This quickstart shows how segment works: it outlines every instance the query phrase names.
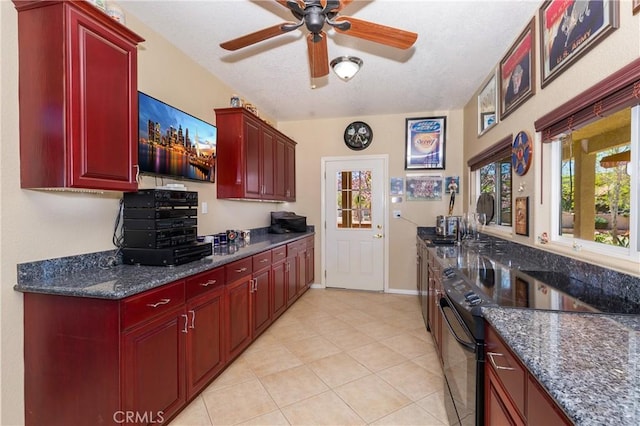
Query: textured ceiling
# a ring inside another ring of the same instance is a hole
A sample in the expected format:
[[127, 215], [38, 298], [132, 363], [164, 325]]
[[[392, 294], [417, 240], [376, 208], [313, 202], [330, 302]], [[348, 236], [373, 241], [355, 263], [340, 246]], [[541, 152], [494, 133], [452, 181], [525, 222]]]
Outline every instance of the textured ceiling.
[[537, 12], [541, 2], [528, 0], [411, 1], [389, 0], [355, 1], [343, 9], [340, 15], [349, 16], [418, 33], [418, 40], [411, 49], [403, 51], [335, 32], [327, 26], [329, 60], [342, 55], [359, 56], [364, 62], [362, 69], [351, 81], [345, 82], [332, 73], [320, 79], [311, 80], [307, 60], [306, 29], [302, 28], [234, 52], [227, 51], [219, 47], [219, 43], [286, 21], [296, 21], [290, 11], [274, 0], [145, 1], [127, 0], [119, 3], [127, 14], [133, 15], [187, 54], [267, 115], [279, 121], [348, 116], [359, 116], [459, 109], [463, 107], [499, 62], [517, 36]]

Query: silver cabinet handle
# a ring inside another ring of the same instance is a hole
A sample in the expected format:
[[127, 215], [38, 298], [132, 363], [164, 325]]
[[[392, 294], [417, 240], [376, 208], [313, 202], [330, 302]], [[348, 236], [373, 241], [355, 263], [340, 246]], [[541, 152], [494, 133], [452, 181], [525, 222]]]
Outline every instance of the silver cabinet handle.
[[215, 284], [218, 281], [216, 280], [208, 280], [208, 281], [204, 283], [200, 283], [200, 286], [207, 287], [207, 286]]
[[259, 263], [264, 263], [268, 262], [268, 259], [263, 259], [259, 261], [261, 262]]
[[238, 273], [244, 272], [248, 269], [245, 267], [241, 267], [243, 268], [237, 269], [234, 271]]
[[148, 307], [155, 308], [159, 307], [159, 306], [168, 304], [171, 300], [172, 299], [162, 299], [158, 302], [153, 304], [147, 304]]
[[497, 356], [504, 357], [504, 354], [500, 353], [491, 352], [487, 352], [487, 354], [491, 363], [495, 369], [502, 370], [515, 370], [515, 368], [510, 367], [506, 367], [497, 365], [493, 357], [493, 356]]
[[189, 328], [194, 329], [195, 327], [195, 310], [190, 310], [189, 313], [191, 313], [192, 317], [191, 320], [191, 324]]
[[183, 317], [184, 317], [185, 322], [184, 325], [184, 329], [182, 331], [183, 333], [187, 333], [188, 331], [187, 327], [188, 325], [188, 316], [185, 314], [180, 315]]

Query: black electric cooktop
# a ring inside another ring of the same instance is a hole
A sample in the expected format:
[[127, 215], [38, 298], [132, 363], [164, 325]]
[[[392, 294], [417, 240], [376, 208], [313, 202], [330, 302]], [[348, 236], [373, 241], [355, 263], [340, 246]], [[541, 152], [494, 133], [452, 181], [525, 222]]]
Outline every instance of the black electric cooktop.
[[467, 281], [475, 285], [484, 295], [485, 304], [493, 304], [505, 307], [515, 307], [550, 310], [592, 312], [632, 314], [640, 314], [640, 304], [617, 297], [611, 294], [605, 294], [601, 289], [583, 282], [561, 272], [513, 269], [488, 259], [480, 257], [472, 266], [458, 270], [463, 274]]

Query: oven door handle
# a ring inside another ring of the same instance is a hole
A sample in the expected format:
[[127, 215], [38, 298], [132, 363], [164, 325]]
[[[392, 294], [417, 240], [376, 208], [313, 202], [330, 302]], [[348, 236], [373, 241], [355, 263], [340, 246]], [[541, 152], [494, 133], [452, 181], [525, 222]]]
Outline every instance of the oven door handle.
[[470, 352], [476, 352], [476, 347], [474, 343], [471, 343], [460, 338], [456, 333], [449, 321], [449, 320], [444, 312], [445, 307], [450, 308], [459, 323], [466, 333], [470, 336], [470, 332], [466, 326], [459, 317], [453, 308], [449, 303], [446, 298], [442, 297], [439, 301], [438, 307], [448, 329], [455, 339], [459, 343], [463, 346], [463, 348]]

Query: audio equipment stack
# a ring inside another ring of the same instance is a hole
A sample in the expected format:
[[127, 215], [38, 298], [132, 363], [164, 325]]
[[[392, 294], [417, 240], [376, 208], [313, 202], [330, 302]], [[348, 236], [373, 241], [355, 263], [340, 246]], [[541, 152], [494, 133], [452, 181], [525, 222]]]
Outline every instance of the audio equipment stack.
[[123, 263], [128, 264], [134, 264], [158, 266], [166, 266], [182, 264], [197, 260], [212, 254], [212, 247], [210, 243], [197, 243], [197, 219], [198, 197], [197, 192], [177, 190], [155, 189], [145, 189], [137, 192], [125, 193], [123, 200], [123, 228], [124, 232], [123, 253]]

